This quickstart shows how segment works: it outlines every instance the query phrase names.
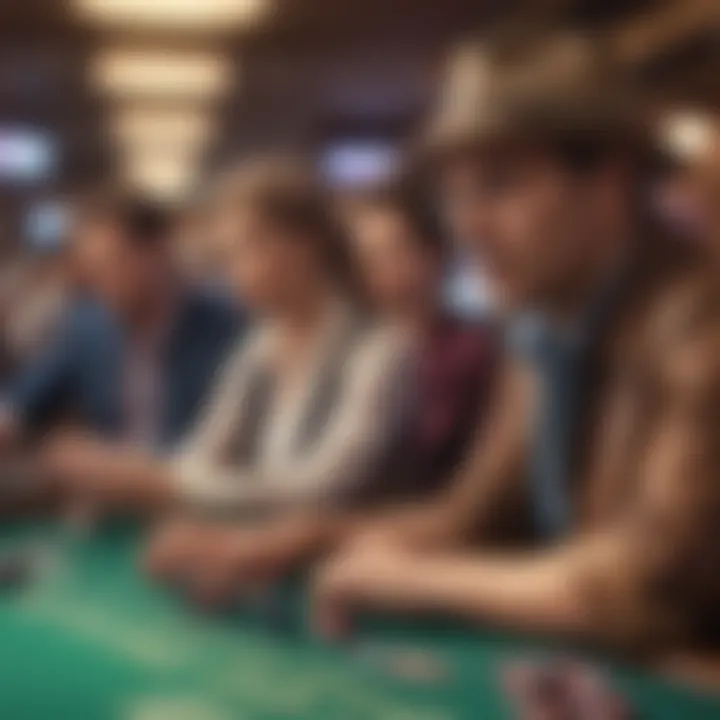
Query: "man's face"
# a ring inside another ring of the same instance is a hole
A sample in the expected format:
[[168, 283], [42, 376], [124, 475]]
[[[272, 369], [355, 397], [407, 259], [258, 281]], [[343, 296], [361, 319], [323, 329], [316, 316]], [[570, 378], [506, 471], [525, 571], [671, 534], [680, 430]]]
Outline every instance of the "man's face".
[[503, 307], [512, 309], [542, 302], [563, 291], [563, 286], [570, 282], [587, 255], [589, 239], [588, 224], [592, 222], [593, 196], [587, 182], [579, 179], [551, 159], [538, 153], [507, 151], [449, 161], [442, 178], [442, 193], [447, 221], [459, 241], [466, 245], [485, 270], [495, 299]]
[[158, 278], [152, 279], [156, 275], [157, 263], [153, 261], [158, 248], [148, 249], [136, 244], [129, 238], [124, 235], [118, 224], [109, 220], [89, 219], [78, 226], [73, 247], [76, 266], [82, 283], [94, 295], [121, 312], [132, 310], [134, 305], [142, 301], [147, 290]]

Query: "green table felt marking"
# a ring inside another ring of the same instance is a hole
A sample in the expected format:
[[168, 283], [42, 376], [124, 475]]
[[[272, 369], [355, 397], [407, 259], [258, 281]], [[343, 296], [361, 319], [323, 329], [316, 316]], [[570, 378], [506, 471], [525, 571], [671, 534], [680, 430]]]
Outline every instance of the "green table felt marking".
[[[376, 622], [360, 640], [392, 649], [427, 652], [450, 671], [439, 683], [409, 682], [367, 662], [361, 662], [344, 648], [329, 648], [311, 638], [304, 628], [302, 592], [289, 588], [279, 597], [297, 621], [298, 631], [286, 638], [241, 617], [223, 619], [193, 615], [178, 599], [149, 583], [138, 570], [139, 534], [130, 530], [109, 529], [89, 538], [70, 537], [60, 528], [49, 526], [6, 527], [0, 531], [0, 547], [15, 548], [29, 544], [47, 549], [55, 556], [37, 580], [22, 592], [0, 597], [0, 720], [47, 720], [52, 717], [79, 720], [421, 720], [513, 720], [497, 681], [505, 661], [554, 652], [553, 648], [498, 633], [468, 633], [443, 623], [421, 626], [388, 621]], [[609, 665], [613, 679], [649, 720], [717, 720], [720, 716], [720, 700], [667, 684], [638, 671]]]

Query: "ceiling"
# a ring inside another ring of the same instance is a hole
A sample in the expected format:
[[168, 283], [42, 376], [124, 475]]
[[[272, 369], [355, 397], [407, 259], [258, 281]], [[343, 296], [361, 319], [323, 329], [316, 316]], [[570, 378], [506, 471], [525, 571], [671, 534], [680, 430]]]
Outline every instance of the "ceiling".
[[[251, 148], [313, 146], [333, 136], [400, 136], [412, 129], [432, 98], [442, 57], [453, 42], [483, 30], [493, 18], [513, 13], [524, 19], [562, 17], [587, 24], [614, 25], [665, 3], [642, 0], [395, 0], [274, 0], [275, 10], [250, 30], [220, 35], [194, 33], [133, 35], [91, 27], [70, 11], [69, 0], [1, 0], [0, 5], [0, 122], [28, 124], [52, 132], [62, 152], [61, 171], [54, 184], [61, 189], [110, 171], [117, 159], [106, 129], [112, 104], [92, 90], [88, 81], [88, 62], [100, 47], [119, 42], [185, 48], [216, 48], [232, 61], [238, 80], [214, 108], [218, 129], [206, 152], [210, 163]], [[718, 101], [717, 79], [720, 66], [717, 37], [694, 32], [691, 39], [674, 44], [643, 63], [642, 73], [680, 97]]]

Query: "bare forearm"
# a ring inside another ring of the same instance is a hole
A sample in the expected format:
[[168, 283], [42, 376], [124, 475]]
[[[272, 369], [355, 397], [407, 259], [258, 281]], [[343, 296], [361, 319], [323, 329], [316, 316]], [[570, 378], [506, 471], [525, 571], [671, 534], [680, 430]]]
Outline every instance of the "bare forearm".
[[86, 445], [81, 443], [52, 449], [41, 459], [46, 476], [69, 497], [77, 497], [118, 509], [159, 509], [180, 500], [171, 466], [163, 460], [133, 449], [91, 443]]
[[422, 571], [415, 573], [415, 579], [408, 588], [408, 600], [419, 606], [411, 609], [442, 612], [477, 621], [524, 631], [545, 633], [582, 634], [588, 629], [581, 598], [568, 567], [554, 557], [543, 559], [497, 559], [477, 558], [449, 559], [440, 557], [428, 560]]
[[622, 559], [629, 554], [620, 537], [610, 534], [583, 539], [552, 551], [491, 556], [478, 555], [419, 554], [388, 546], [372, 550], [382, 562], [379, 572], [363, 561], [363, 548], [337, 561], [350, 569], [341, 572], [339, 596], [358, 606], [402, 612], [436, 612], [466, 619], [525, 631], [599, 638], [615, 618], [604, 618], [591, 589], [599, 589], [608, 603], [607, 613], [621, 613], [628, 608], [628, 597], [641, 604], [641, 585], [632, 579], [631, 567]]
[[444, 503], [438, 501], [421, 504], [397, 506], [380, 510], [351, 510], [316, 516], [314, 523], [314, 529], [320, 547], [326, 551], [331, 551], [348, 544], [368, 538], [374, 538], [411, 550], [446, 548], [455, 545], [456, 536], [451, 518], [448, 517], [447, 508]]
[[121, 455], [115, 469], [110, 471], [116, 473], [117, 481], [111, 486], [117, 489], [120, 503], [126, 499], [128, 503], [132, 505], [135, 499], [146, 500], [148, 504], [164, 504], [174, 502], [179, 499], [174, 480], [171, 466], [159, 459], [149, 455], [129, 452]]

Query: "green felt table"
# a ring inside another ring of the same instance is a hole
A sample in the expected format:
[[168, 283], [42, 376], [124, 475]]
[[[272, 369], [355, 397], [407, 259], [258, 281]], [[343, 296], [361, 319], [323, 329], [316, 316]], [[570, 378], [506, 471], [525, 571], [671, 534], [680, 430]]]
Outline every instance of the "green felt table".
[[[0, 720], [263, 720], [297, 718], [301, 720], [446, 720], [463, 719], [512, 720], [511, 710], [498, 684], [498, 675], [505, 661], [553, 651], [533, 643], [496, 634], [471, 633], [435, 626], [402, 626], [386, 621], [359, 639], [379, 647], [417, 649], [441, 662], [447, 672], [439, 680], [426, 682], [400, 677], [358, 657], [352, 646], [333, 648], [316, 641], [299, 623], [296, 632], [278, 633], [247, 618], [219, 618], [192, 613], [179, 599], [147, 582], [137, 570], [139, 534], [125, 530], [107, 530], [85, 540], [48, 525], [5, 528], [0, 535], [0, 548], [38, 547], [46, 558], [40, 577], [20, 591], [0, 596]], [[708, 720], [720, 718], [720, 699], [699, 695], [628, 668], [608, 667], [614, 681], [651, 720]], [[285, 601], [294, 605], [300, 619], [302, 602], [288, 593]]]

